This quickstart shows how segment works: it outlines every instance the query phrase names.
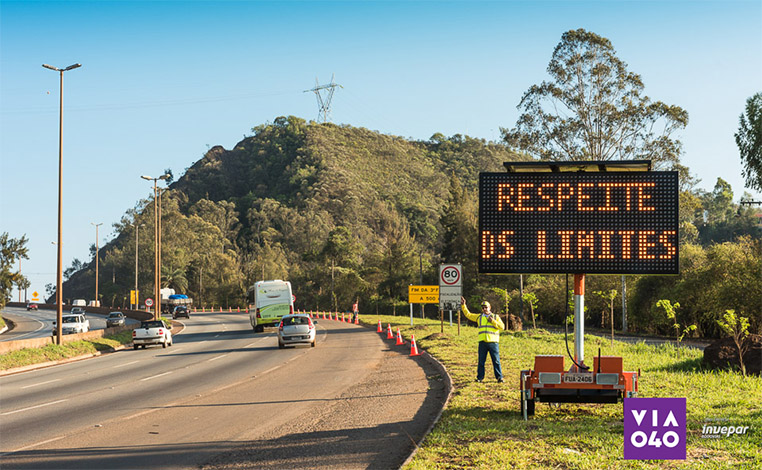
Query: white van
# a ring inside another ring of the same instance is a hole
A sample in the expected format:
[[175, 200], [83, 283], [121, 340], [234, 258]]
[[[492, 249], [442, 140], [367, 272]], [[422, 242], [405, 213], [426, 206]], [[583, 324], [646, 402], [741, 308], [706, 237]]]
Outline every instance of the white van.
[[271, 280], [267, 281], [259, 281], [249, 288], [247, 294], [249, 309], [250, 323], [255, 332], [262, 332], [265, 326], [277, 326], [283, 315], [292, 314], [294, 311], [294, 299], [290, 282], [279, 280]]
[[71, 305], [74, 306], [81, 307], [85, 307], [88, 305], [87, 304], [85, 299], [74, 299]]

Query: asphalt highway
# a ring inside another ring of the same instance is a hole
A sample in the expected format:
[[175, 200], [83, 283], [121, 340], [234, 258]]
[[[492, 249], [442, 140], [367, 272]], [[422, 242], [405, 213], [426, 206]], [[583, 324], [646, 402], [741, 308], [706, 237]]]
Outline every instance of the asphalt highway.
[[[45, 337], [51, 336], [54, 329], [54, 322], [56, 318], [56, 311], [45, 309], [27, 311], [26, 308], [12, 307], [7, 307], [2, 311], [3, 318], [8, 318], [14, 322], [16, 327], [0, 335], [0, 341], [7, 341]], [[87, 313], [87, 317], [90, 322], [90, 330], [106, 329], [106, 316], [92, 313]], [[69, 313], [69, 310], [64, 310], [63, 315]], [[128, 322], [135, 322], [135, 320], [127, 319]]]
[[[378, 369], [384, 354], [390, 354], [379, 334], [360, 326], [321, 320], [318, 325], [318, 347], [299, 347], [279, 350], [274, 330], [254, 335], [245, 313], [193, 314], [182, 333], [174, 336], [174, 346], [166, 348], [126, 349], [96, 358], [0, 377], [0, 468], [24, 468], [156, 468], [167, 469], [196, 467], [279, 429], [303, 422], [343, 397], [346, 391]], [[427, 396], [426, 373], [409, 361], [402, 367], [413, 371], [416, 379], [408, 378], [405, 386], [414, 388], [403, 397], [415, 412]], [[378, 457], [386, 449], [374, 449], [372, 440], [362, 454], [369, 460], [357, 466], [365, 469], [373, 461], [395, 466]], [[403, 443], [410, 447], [410, 438], [403, 436]]]

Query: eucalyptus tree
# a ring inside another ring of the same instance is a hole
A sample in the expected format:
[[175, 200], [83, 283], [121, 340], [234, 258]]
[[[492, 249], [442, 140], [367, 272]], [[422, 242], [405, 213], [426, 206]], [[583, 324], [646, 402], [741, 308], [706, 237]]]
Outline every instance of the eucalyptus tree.
[[755, 95], [747, 99], [745, 113], [739, 117], [739, 129], [735, 136], [736, 141], [744, 167], [742, 171], [746, 182], [746, 187], [762, 191], [762, 93], [756, 93]]
[[28, 240], [25, 235], [20, 238], [11, 238], [7, 232], [3, 232], [0, 236], [0, 310], [5, 306], [6, 302], [10, 299], [13, 286], [26, 279], [18, 272], [13, 271], [14, 265], [19, 258], [28, 259], [28, 248], [25, 246]]
[[614, 47], [608, 39], [583, 29], [565, 32], [553, 53], [547, 69], [551, 79], [528, 88], [518, 106], [522, 113], [513, 129], [501, 128], [503, 138], [510, 147], [520, 150], [539, 160], [555, 161], [648, 159], [654, 161], [656, 168], [673, 167], [678, 164], [682, 144], [671, 135], [688, 124], [688, 113], [680, 107], [652, 100], [644, 94], [644, 86], [641, 76], [628, 70], [626, 63], [617, 57]]

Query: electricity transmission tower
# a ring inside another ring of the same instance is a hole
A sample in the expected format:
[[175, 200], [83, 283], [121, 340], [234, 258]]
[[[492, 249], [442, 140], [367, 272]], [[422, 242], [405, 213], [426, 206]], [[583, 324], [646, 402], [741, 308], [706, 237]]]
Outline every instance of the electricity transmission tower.
[[[330, 121], [330, 107], [332, 98], [336, 87], [344, 88], [342, 86], [334, 82], [334, 76], [332, 73], [332, 78], [330, 83], [325, 85], [320, 85], [318, 80], [316, 77], [316, 86], [312, 89], [303, 91], [306, 92], [314, 92], [317, 98], [318, 105], [319, 109], [318, 122], [326, 122]], [[321, 94], [322, 90], [327, 90], [325, 98]]]

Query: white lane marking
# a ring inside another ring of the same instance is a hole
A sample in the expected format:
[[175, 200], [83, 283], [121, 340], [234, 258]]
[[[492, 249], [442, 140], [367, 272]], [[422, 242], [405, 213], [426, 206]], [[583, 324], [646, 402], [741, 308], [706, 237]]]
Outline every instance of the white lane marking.
[[141, 380], [141, 381], [145, 381], [160, 377], [171, 374], [172, 372], [173, 371], [169, 371], [167, 372], [153, 376], [142, 379]]
[[28, 445], [5, 453], [0, 454], [0, 456], [4, 456], [10, 454], [20, 452], [28, 449], [46, 444], [60, 440], [66, 436], [60, 436], [55, 438], [54, 438], [33, 444]]
[[[20, 335], [11, 338], [11, 340], [17, 340], [26, 338], [26, 337], [34, 335], [48, 325], [45, 322], [30, 316], [25, 318], [31, 321], [37, 321], [40, 325], [38, 328], [30, 332]], [[25, 315], [19, 315], [23, 317]]]
[[257, 344], [258, 342], [259, 341], [252, 343], [245, 346], [244, 347], [244, 348], [248, 348]]
[[56, 382], [62, 380], [60, 379], [53, 379], [55, 380], [50, 380], [48, 381], [35, 384], [22, 387], [21, 388], [21, 389], [25, 389], [34, 387], [51, 383]]
[[220, 336], [220, 334], [218, 334], [214, 336], [216, 338]]
[[9, 415], [34, 409], [52, 405], [68, 401], [68, 399], [61, 399], [63, 400], [58, 400], [56, 401], [29, 407], [13, 411], [2, 413], [0, 415], [1, 416]]
[[123, 367], [140, 362], [140, 361], [135, 360], [137, 361], [134, 361], [119, 365], [111, 367], [114, 368], [119, 368]]
[[207, 362], [210, 362], [228, 356], [228, 354], [223, 354], [225, 355], [221, 355], [208, 360]]

